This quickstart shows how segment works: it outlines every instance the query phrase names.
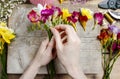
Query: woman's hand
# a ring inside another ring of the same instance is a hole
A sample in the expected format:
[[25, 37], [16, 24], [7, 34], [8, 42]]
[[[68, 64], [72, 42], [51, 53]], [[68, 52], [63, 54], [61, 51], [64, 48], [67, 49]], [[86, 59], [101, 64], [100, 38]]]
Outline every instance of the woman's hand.
[[56, 43], [57, 56], [60, 61], [64, 66], [70, 75], [75, 79], [86, 79], [86, 78], [83, 73], [80, 67], [80, 40], [77, 34], [74, 30], [72, 26], [66, 25], [59, 25], [54, 28], [51, 28], [51, 30], [55, 39]]
[[54, 43], [54, 41], [53, 37], [49, 43], [49, 39], [48, 38], [42, 42], [40, 48], [39, 48], [37, 53], [34, 59], [34, 62], [38, 63], [38, 66], [44, 66], [48, 64], [53, 58], [52, 55], [52, 51]]
[[49, 43], [49, 40], [47, 39], [42, 42], [40, 47], [36, 55], [31, 63], [27, 69], [24, 73], [20, 78], [21, 79], [34, 79], [34, 78], [36, 75], [40, 67], [43, 66], [47, 65], [52, 59], [53, 58], [52, 55], [52, 51], [54, 43], [53, 37]]

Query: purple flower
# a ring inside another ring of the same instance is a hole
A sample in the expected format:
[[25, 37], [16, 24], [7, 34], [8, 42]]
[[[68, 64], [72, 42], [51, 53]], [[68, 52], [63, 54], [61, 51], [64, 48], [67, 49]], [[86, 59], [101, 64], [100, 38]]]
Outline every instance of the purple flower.
[[59, 13], [57, 14], [58, 16], [62, 15], [62, 12], [60, 8], [58, 7], [56, 7], [52, 6], [52, 8], [54, 11], [55, 12]]
[[53, 15], [54, 11], [53, 9], [46, 9], [41, 11], [41, 16], [48, 16]]
[[112, 33], [118, 34], [120, 31], [120, 29], [114, 25], [109, 25], [108, 28]]
[[115, 40], [112, 45], [112, 51], [113, 51], [117, 48], [117, 44]]
[[95, 12], [94, 17], [97, 22], [97, 24], [102, 25], [103, 23], [104, 15], [102, 13], [98, 12], [99, 13], [96, 13]]
[[71, 16], [66, 19], [69, 21], [73, 21], [71, 22], [76, 23], [78, 20], [79, 16], [79, 12], [74, 11]]
[[41, 20], [45, 23], [48, 18], [49, 20], [49, 16], [53, 15], [54, 11], [53, 9], [44, 9], [46, 10], [42, 10], [41, 13]]
[[40, 16], [38, 15], [37, 14], [33, 9], [27, 16], [30, 21], [34, 23], [39, 21], [40, 20]]

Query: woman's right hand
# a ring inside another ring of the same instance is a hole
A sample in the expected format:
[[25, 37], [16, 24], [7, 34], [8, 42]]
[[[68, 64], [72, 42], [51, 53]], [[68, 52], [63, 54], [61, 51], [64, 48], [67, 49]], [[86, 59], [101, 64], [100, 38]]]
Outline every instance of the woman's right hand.
[[80, 40], [77, 34], [73, 28], [72, 26], [68, 25], [59, 25], [54, 28], [51, 28], [51, 30], [55, 39], [56, 44], [57, 56], [60, 61], [64, 66], [70, 75], [75, 79], [86, 79], [82, 77], [83, 78], [79, 78], [77, 77], [81, 74], [77, 73], [81, 71], [80, 66]]

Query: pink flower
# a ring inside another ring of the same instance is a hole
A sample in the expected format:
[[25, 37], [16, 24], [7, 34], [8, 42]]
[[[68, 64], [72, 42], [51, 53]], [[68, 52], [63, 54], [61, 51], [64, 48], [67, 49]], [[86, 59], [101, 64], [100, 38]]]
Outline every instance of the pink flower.
[[104, 15], [102, 13], [98, 12], [99, 13], [96, 13], [95, 12], [94, 17], [97, 22], [97, 24], [102, 25], [103, 23]]
[[40, 19], [40, 17], [33, 9], [27, 16], [29, 20], [33, 23], [35, 23], [39, 21]]
[[120, 39], [120, 31], [117, 35], [117, 39]]
[[117, 42], [115, 40], [112, 45], [112, 51], [115, 51], [117, 48]]
[[54, 2], [54, 0], [30, 0], [31, 3], [35, 5], [40, 4], [42, 4], [44, 7], [45, 4], [50, 5], [52, 5]]
[[52, 16], [54, 12], [54, 10], [52, 9], [44, 9], [46, 10], [42, 10], [41, 13], [41, 22], [42, 20], [45, 24], [46, 20], [48, 20], [50, 15], [51, 16]]
[[74, 11], [71, 16], [66, 19], [69, 21], [73, 21], [71, 22], [76, 23], [78, 20], [80, 13], [75, 11]]

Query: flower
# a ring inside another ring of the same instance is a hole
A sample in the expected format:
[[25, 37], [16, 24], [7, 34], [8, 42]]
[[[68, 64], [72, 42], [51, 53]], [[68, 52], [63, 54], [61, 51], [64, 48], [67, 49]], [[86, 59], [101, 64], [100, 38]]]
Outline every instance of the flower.
[[95, 20], [97, 24], [102, 25], [103, 23], [104, 15], [100, 12], [96, 13], [94, 15]]
[[94, 23], [95, 21], [93, 29], [95, 29], [96, 24], [101, 25], [103, 24], [104, 15], [100, 12], [96, 13], [94, 13], [94, 21], [95, 19]]
[[80, 14], [79, 20], [85, 32], [86, 28], [86, 24], [88, 20], [88, 17], [86, 16], [81, 16]]
[[44, 6], [40, 4], [38, 4], [36, 8], [35, 6], [33, 9], [39, 16], [41, 12], [41, 11], [45, 9], [46, 9], [47, 5], [44, 5]]
[[69, 21], [72, 25], [75, 30], [77, 30], [76, 27], [75, 23], [78, 21], [79, 16], [79, 12], [74, 11], [71, 16], [67, 17], [67, 21]]
[[54, 11], [54, 15], [53, 15], [55, 18], [61, 16], [63, 14], [60, 8], [58, 7], [56, 7], [52, 6], [52, 8]]
[[63, 9], [65, 8], [62, 9], [63, 15], [62, 16], [63, 20], [68, 19], [66, 18], [71, 16], [71, 15], [68, 10], [69, 9]]
[[40, 16], [33, 10], [27, 15], [28, 19], [33, 23], [37, 23], [36, 22], [40, 21]]
[[3, 38], [5, 42], [9, 44], [11, 42], [9, 41], [15, 38], [15, 36], [11, 30], [10, 31], [8, 27], [0, 27], [0, 36], [2, 36], [2, 38]]
[[102, 46], [103, 45], [106, 44], [108, 40], [111, 36], [108, 32], [110, 30], [106, 29], [102, 29], [100, 33], [101, 34], [96, 37], [101, 41]]
[[41, 21], [43, 21], [45, 23], [48, 18], [49, 20], [49, 16], [53, 15], [54, 11], [55, 10], [49, 9], [44, 9], [46, 10], [42, 10], [41, 13]]
[[71, 22], [76, 23], [78, 20], [79, 16], [79, 12], [74, 11], [71, 16], [67, 17], [68, 22], [69, 21], [73, 21]]
[[92, 13], [92, 11], [88, 9], [84, 8], [81, 8], [81, 15], [83, 16], [87, 16], [88, 19], [92, 19], [93, 18]]
[[112, 51], [115, 51], [117, 48], [117, 42], [115, 40], [112, 44]]
[[118, 34], [120, 31], [120, 29], [114, 25], [110, 25], [109, 24], [108, 29], [115, 34]]
[[117, 39], [120, 39], [120, 31], [117, 35]]
[[92, 19], [92, 13], [89, 9], [83, 8], [81, 8], [81, 12], [80, 10], [81, 14], [79, 18], [79, 20], [85, 32], [86, 28], [86, 24], [88, 20]]

